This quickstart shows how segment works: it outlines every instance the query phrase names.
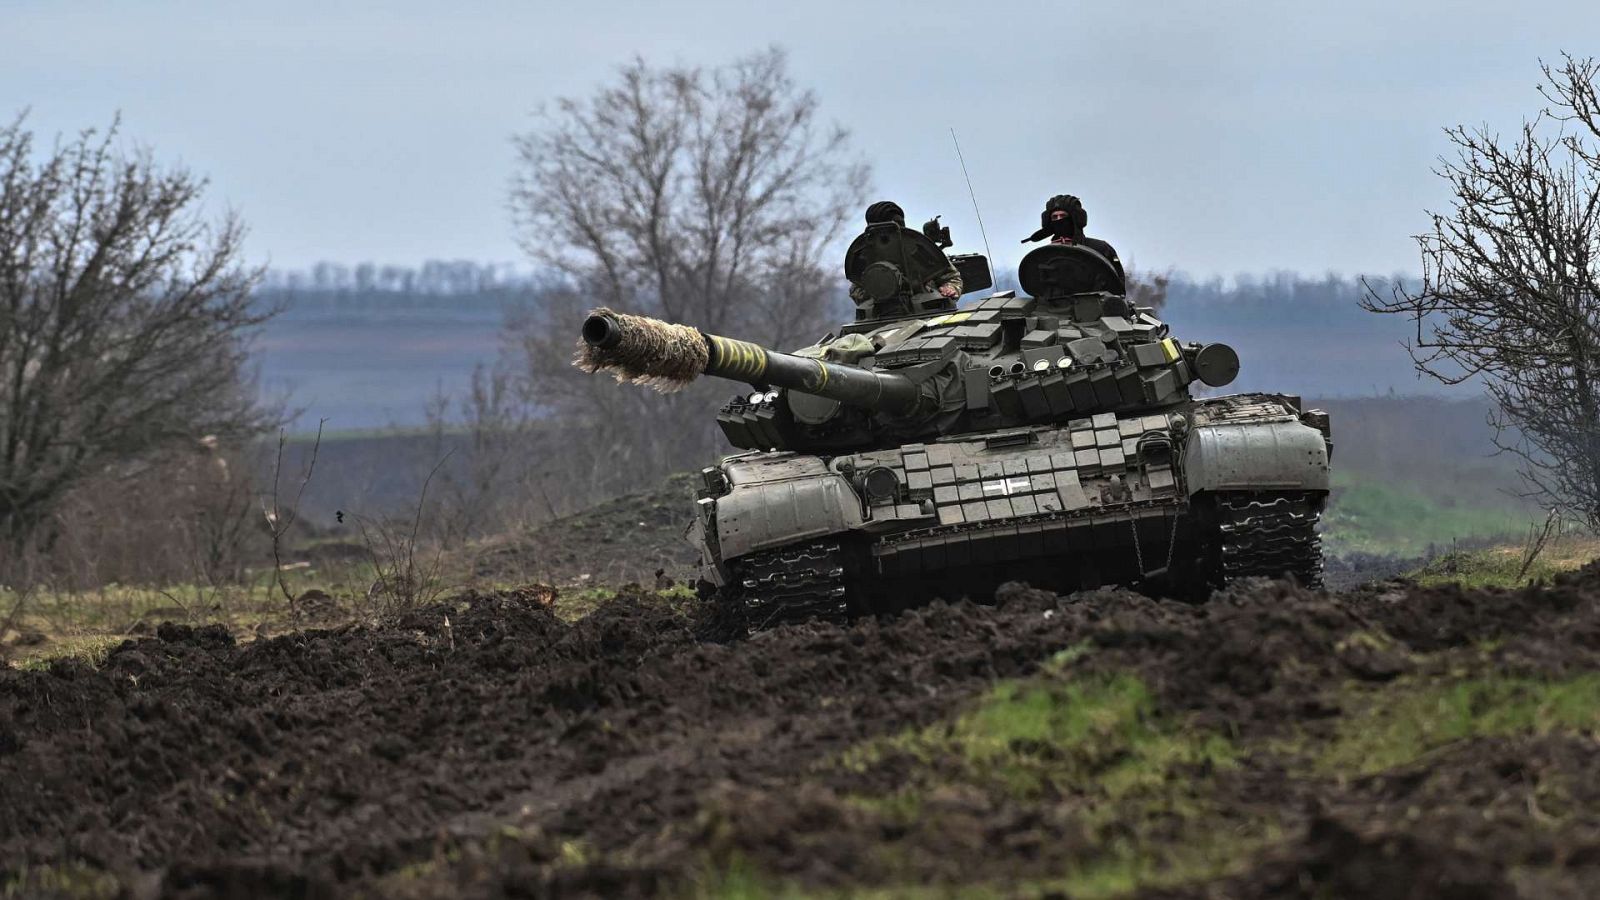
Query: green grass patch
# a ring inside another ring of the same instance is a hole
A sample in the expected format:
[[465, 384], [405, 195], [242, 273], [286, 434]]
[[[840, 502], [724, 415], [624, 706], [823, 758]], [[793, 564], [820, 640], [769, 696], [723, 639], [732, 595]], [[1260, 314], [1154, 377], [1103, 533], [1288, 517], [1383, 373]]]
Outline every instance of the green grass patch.
[[[1204, 882], [1236, 873], [1262, 849], [1283, 838], [1279, 826], [1269, 818], [1243, 818], [1214, 799], [1215, 774], [1236, 767], [1243, 751], [1219, 734], [1192, 728], [1160, 711], [1146, 685], [1129, 673], [1074, 674], [1065, 666], [1035, 678], [1001, 682], [952, 720], [863, 744], [838, 761], [846, 770], [871, 773], [874, 766], [893, 766], [899, 787], [891, 792], [851, 798], [853, 803], [891, 819], [914, 840], [917, 828], [939, 816], [940, 789], [955, 788], [1071, 809], [1093, 847], [1072, 864], [1048, 873], [1028, 872], [1008, 881], [989, 872], [973, 883], [927, 884], [907, 872], [903, 880], [857, 888], [846, 893], [812, 892], [765, 875], [738, 860], [696, 882], [696, 895], [723, 897], [969, 897], [1062, 896], [1080, 899], [1122, 897], [1143, 890]], [[1600, 672], [1555, 680], [1487, 674], [1463, 675], [1405, 677], [1382, 686], [1347, 688], [1333, 739], [1316, 744], [1272, 744], [1253, 748], [1314, 775], [1350, 778], [1415, 763], [1456, 742], [1506, 736], [1565, 732], [1600, 733]], [[1552, 782], [1538, 787], [1559, 810], [1562, 785]], [[1362, 634], [1351, 640], [1384, 641], [1383, 635]]]
[[[574, 622], [592, 613], [604, 604], [613, 600], [621, 593], [622, 589], [602, 586], [579, 588], [559, 588], [552, 607], [558, 618], [566, 622]], [[669, 588], [651, 592], [666, 602], [671, 608], [680, 613], [687, 614], [691, 606], [698, 599], [695, 590], [688, 585], [676, 584]]]
[[121, 895], [121, 887], [114, 876], [85, 864], [66, 864], [58, 866], [31, 867], [24, 866], [0, 883], [0, 898], [28, 898], [46, 896], [79, 900], [107, 900]]
[[[742, 857], [736, 856], [721, 868], [708, 869], [681, 894], [685, 899], [710, 900], [799, 900], [806, 898], [839, 896], [835, 893], [809, 892], [795, 885], [771, 877]], [[851, 896], [861, 896], [858, 892]]]
[[1318, 753], [1316, 768], [1326, 774], [1367, 775], [1416, 762], [1435, 750], [1459, 741], [1488, 737], [1568, 731], [1592, 733], [1600, 727], [1600, 674], [1585, 674], [1571, 679], [1551, 681], [1532, 678], [1491, 675], [1440, 682], [1404, 679], [1378, 689], [1360, 691], [1346, 701], [1353, 710], [1340, 719], [1335, 739]]
[[92, 634], [59, 636], [44, 644], [16, 649], [11, 662], [15, 668], [23, 670], [44, 670], [55, 660], [62, 658], [76, 658], [93, 667], [99, 667], [105, 660], [110, 651], [129, 638], [119, 635], [105, 635]]
[[1418, 556], [1432, 547], [1450, 546], [1456, 540], [1499, 538], [1526, 532], [1530, 513], [1508, 497], [1502, 504], [1487, 498], [1460, 500], [1447, 493], [1425, 491], [1407, 484], [1378, 481], [1335, 468], [1332, 497], [1324, 519], [1324, 544], [1331, 555], [1356, 552]]
[[1472, 550], [1455, 551], [1438, 556], [1410, 575], [1421, 584], [1431, 586], [1455, 582], [1467, 588], [1495, 587], [1514, 588], [1533, 582], [1546, 581], [1560, 573], [1577, 569], [1600, 556], [1600, 539], [1584, 536], [1568, 536], [1552, 542], [1523, 572], [1524, 547], [1512, 544]]
[[[200, 581], [153, 584], [110, 583], [86, 589], [42, 587], [22, 593], [0, 586], [0, 609], [8, 609], [21, 601], [24, 621], [34, 627], [49, 626], [46, 630], [64, 632], [122, 632], [138, 622], [171, 621], [195, 624], [222, 622], [243, 629], [287, 612], [287, 604], [271, 566], [248, 570], [242, 580], [212, 584]], [[317, 565], [300, 563], [282, 573], [283, 585], [293, 597], [313, 588], [341, 598], [365, 596], [375, 579], [375, 569], [365, 560]]]
[[28, 592], [25, 597], [0, 587], [0, 609], [9, 609], [21, 602], [19, 625], [24, 632], [43, 637], [43, 641], [6, 646], [13, 664], [23, 668], [41, 668], [58, 657], [77, 657], [97, 666], [110, 648], [139, 633], [152, 633], [155, 624], [166, 621], [192, 625], [223, 624], [237, 635], [250, 636], [260, 624], [284, 624], [288, 619], [289, 607], [264, 573], [257, 573], [249, 583], [220, 585], [182, 584], [160, 586], [111, 584], [84, 591], [42, 589]]
[[[89, 590], [38, 590], [20, 598], [10, 590], [0, 589], [0, 607], [9, 607], [21, 599], [26, 619], [41, 620], [61, 630], [122, 631], [142, 619], [151, 616], [179, 621], [204, 618], [221, 603], [237, 601], [251, 591], [240, 588], [212, 588], [189, 584], [161, 586], [125, 585], [113, 583]], [[258, 596], [265, 594], [263, 589], [256, 592]]]
[[[1024, 885], [1020, 893], [1025, 896], [1038, 897], [1066, 896], [1077, 900], [1105, 900], [1127, 896], [1143, 889], [1170, 887], [1225, 877], [1244, 865], [1252, 854], [1281, 837], [1280, 831], [1270, 823], [1236, 832], [1226, 827], [1194, 830], [1183, 842], [1164, 847], [1157, 851], [1128, 840], [1113, 841], [1105, 854], [1063, 877]], [[1013, 892], [993, 891], [989, 897], [1016, 896]]]
[[[1026, 798], [1051, 788], [1070, 793], [1086, 784], [1096, 785], [1108, 800], [1163, 784], [1177, 767], [1226, 768], [1236, 761], [1233, 746], [1219, 735], [1182, 728], [1156, 714], [1154, 702], [1143, 682], [1131, 675], [1117, 674], [1079, 678], [1053, 677], [998, 683], [971, 709], [952, 721], [870, 742], [846, 752], [839, 761], [847, 770], [864, 771], [894, 754], [908, 754], [925, 766], [960, 764], [956, 777]], [[876, 798], [872, 802], [904, 805], [913, 812], [912, 798]]]
[[1151, 886], [1180, 884], [1224, 875], [1242, 865], [1276, 833], [1270, 822], [1214, 821], [1217, 808], [1211, 794], [1214, 775], [1238, 765], [1238, 749], [1225, 737], [1161, 714], [1145, 682], [1128, 673], [1084, 674], [1067, 671], [1088, 650], [1070, 647], [1037, 678], [1001, 682], [951, 721], [869, 742], [844, 754], [837, 763], [848, 771], [869, 772], [876, 766], [911, 764], [911, 773], [894, 792], [850, 797], [850, 801], [911, 829], [933, 815], [927, 808], [941, 788], [975, 789], [1012, 800], [1070, 806], [1097, 848], [1065, 875], [1052, 872], [1047, 879], [999, 884], [896, 886], [853, 896], [1033, 896], [1110, 897]]
[[1234, 763], [1234, 751], [1226, 740], [1216, 735], [1191, 733], [1156, 718], [1153, 701], [1144, 684], [1132, 675], [1119, 675], [1067, 681], [1006, 682], [997, 685], [975, 709], [959, 718], [947, 734], [933, 739], [953, 750], [971, 766], [1003, 781], [1012, 793], [1028, 797], [1048, 788], [1064, 788], [1095, 780], [1108, 799], [1114, 800], [1159, 783], [1177, 766], [1225, 766]]
[[586, 616], [616, 597], [618, 590], [608, 587], [578, 588], [559, 589], [552, 607], [557, 616], [565, 622], [573, 622]]

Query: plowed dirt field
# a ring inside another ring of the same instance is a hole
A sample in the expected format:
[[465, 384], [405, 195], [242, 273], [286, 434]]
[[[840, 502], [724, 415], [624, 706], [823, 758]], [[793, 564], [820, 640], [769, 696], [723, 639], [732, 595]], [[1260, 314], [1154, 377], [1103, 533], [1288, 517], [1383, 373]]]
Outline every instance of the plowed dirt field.
[[563, 623], [529, 593], [458, 598], [384, 627], [313, 631], [240, 645], [221, 630], [163, 626], [156, 637], [124, 643], [97, 668], [66, 659], [43, 671], [0, 671], [0, 891], [22, 896], [332, 897], [813, 895], [1486, 898], [1600, 897], [1600, 565], [1518, 592], [1421, 589], [1397, 581], [1330, 595], [1263, 581], [1195, 606], [1111, 590], [1064, 597], [1007, 584], [994, 605], [940, 604], [888, 620], [785, 628], [731, 643], [704, 642], [674, 605], [645, 592], [628, 593], [574, 624]]

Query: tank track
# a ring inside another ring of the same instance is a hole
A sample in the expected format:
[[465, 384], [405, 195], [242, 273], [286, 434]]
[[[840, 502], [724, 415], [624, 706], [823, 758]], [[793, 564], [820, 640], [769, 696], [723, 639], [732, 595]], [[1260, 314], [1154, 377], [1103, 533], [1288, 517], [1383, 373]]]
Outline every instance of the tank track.
[[734, 610], [751, 631], [810, 620], [841, 622], [848, 619], [849, 608], [846, 598], [844, 556], [841, 545], [835, 541], [820, 541], [785, 547], [749, 555], [738, 565], [736, 590], [728, 592]]
[[1250, 577], [1282, 578], [1287, 573], [1306, 587], [1321, 587], [1323, 572], [1321, 541], [1317, 528], [1321, 513], [1319, 496], [1299, 493], [1241, 493], [1218, 494], [1216, 505], [1218, 533], [1217, 574], [1222, 583]]

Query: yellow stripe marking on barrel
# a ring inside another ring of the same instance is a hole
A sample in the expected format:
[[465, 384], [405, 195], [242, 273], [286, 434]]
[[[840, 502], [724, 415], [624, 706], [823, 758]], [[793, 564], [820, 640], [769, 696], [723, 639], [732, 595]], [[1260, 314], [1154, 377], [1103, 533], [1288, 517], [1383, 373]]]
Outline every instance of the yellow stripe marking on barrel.
[[746, 342], [713, 336], [713, 342], [717, 349], [718, 363], [722, 375], [743, 379], [755, 379], [764, 374], [767, 361], [765, 351], [758, 346]]
[[733, 348], [727, 340], [718, 336], [713, 336], [712, 343], [716, 351], [717, 374], [733, 374], [734, 362], [734, 353]]
[[757, 345], [749, 344], [745, 344], [750, 352], [751, 377], [757, 378], [763, 375], [766, 367], [767, 358], [765, 350]]
[[819, 394], [825, 387], [829, 379], [829, 374], [827, 366], [821, 361], [814, 360], [818, 371], [817, 383], [813, 387], [813, 391]]

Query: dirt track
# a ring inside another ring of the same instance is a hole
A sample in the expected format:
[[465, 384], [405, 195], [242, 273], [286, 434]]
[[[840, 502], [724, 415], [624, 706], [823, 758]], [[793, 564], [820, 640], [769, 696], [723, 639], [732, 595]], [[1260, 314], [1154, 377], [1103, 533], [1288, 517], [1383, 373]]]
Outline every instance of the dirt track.
[[[1376, 588], [1329, 598], [1270, 583], [1197, 607], [1109, 591], [1066, 598], [1007, 585], [997, 606], [940, 605], [889, 621], [783, 629], [728, 646], [697, 641], [689, 623], [647, 594], [625, 597], [571, 626], [519, 595], [482, 596], [427, 610], [389, 628], [310, 632], [237, 647], [221, 630], [163, 626], [157, 638], [123, 644], [98, 671], [68, 660], [46, 671], [0, 673], [0, 884], [22, 894], [224, 896], [564, 896], [969, 885], [994, 893], [1111, 894], [1135, 886], [1147, 896], [1579, 897], [1600, 895], [1600, 761], [1583, 680], [1600, 659], [1600, 565], [1551, 587], [1518, 593]], [[1339, 759], [1408, 687], [1470, 676], [1511, 679], [1510, 697], [1534, 683], [1578, 683], [1560, 722], [1501, 723], [1483, 735], [1432, 741], [1424, 754], [1376, 769], [1369, 758]], [[1020, 679], [1064, 709], [1114, 701], [1128, 716], [1064, 725], [1065, 744], [1015, 740], [1000, 748], [972, 743], [959, 726], [999, 679]]]

